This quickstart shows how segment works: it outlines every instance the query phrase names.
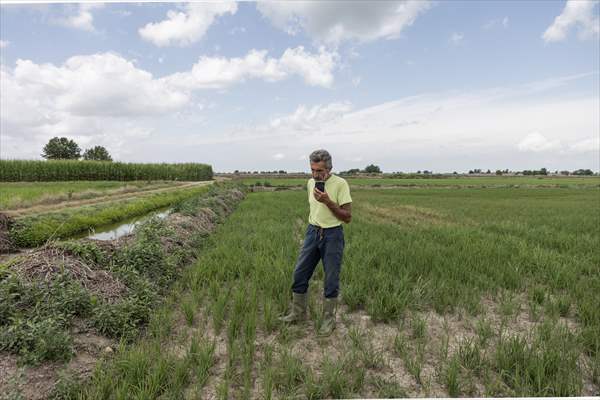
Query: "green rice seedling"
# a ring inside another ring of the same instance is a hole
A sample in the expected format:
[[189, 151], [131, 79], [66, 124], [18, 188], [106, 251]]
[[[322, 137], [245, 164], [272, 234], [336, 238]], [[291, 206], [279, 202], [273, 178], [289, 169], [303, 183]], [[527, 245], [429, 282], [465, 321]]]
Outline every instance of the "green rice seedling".
[[262, 311], [263, 311], [263, 327], [266, 332], [270, 333], [274, 331], [277, 325], [276, 315], [272, 299], [264, 299]]
[[485, 366], [485, 361], [478, 344], [475, 340], [468, 338], [461, 341], [458, 346], [457, 354], [462, 366], [467, 369], [472, 371], [479, 375]]
[[409, 397], [407, 393], [398, 382], [375, 375], [368, 378], [368, 382], [374, 389], [375, 394], [376, 392], [376, 397], [381, 398], [405, 398]]
[[531, 320], [536, 322], [539, 321], [542, 315], [542, 309], [541, 307], [536, 301], [530, 300], [528, 306], [529, 304], [528, 311], [529, 317]]
[[418, 384], [423, 384], [421, 372], [422, 372], [424, 361], [424, 344], [421, 342], [417, 342], [414, 350], [414, 354], [409, 353], [411, 352], [406, 352], [403, 358], [404, 363], [407, 370], [414, 378]]
[[189, 364], [196, 378], [198, 387], [201, 388], [206, 382], [209, 376], [210, 368], [214, 365], [215, 359], [214, 355], [215, 349], [215, 343], [204, 338], [198, 335], [194, 335], [191, 340], [189, 349], [187, 355]]
[[350, 351], [340, 360], [333, 360], [327, 357], [323, 361], [321, 367], [322, 374], [320, 380], [320, 384], [323, 396], [327, 398], [339, 398], [348, 397], [359, 392], [363, 386], [365, 379], [365, 370], [362, 368], [356, 368], [356, 364], [359, 360], [358, 354], [354, 351]]
[[230, 383], [226, 373], [220, 381], [217, 387], [217, 399], [222, 400], [228, 400], [229, 398], [229, 389]]
[[347, 397], [348, 391], [348, 383], [346, 374], [344, 372], [342, 363], [338, 361], [325, 358], [321, 367], [322, 374], [321, 379], [322, 388], [324, 397], [333, 398], [340, 398]]
[[567, 317], [569, 313], [570, 305], [570, 299], [566, 296], [562, 295], [555, 298], [549, 298], [544, 304], [545, 313], [549, 316], [553, 318], [563, 317]]
[[536, 332], [531, 345], [523, 338], [516, 336], [501, 339], [496, 349], [494, 365], [504, 382], [514, 391], [516, 395], [531, 394], [542, 396], [567, 396], [580, 393], [582, 385], [580, 366], [578, 362], [580, 351], [575, 336], [562, 326], [556, 326], [550, 323], [543, 323]]
[[156, 339], [161, 340], [167, 337], [171, 332], [174, 324], [173, 313], [169, 307], [160, 307], [152, 316], [148, 324], [148, 331], [150, 336]]
[[546, 290], [544, 287], [540, 286], [536, 286], [531, 290], [530, 295], [530, 300], [532, 301], [538, 305], [542, 305], [544, 302], [546, 298]]
[[483, 317], [478, 319], [476, 323], [476, 330], [478, 337], [478, 342], [481, 347], [485, 347], [489, 340], [493, 335], [493, 328], [489, 320], [488, 320]]
[[559, 315], [562, 317], [568, 317], [571, 306], [571, 299], [566, 295], [560, 295], [556, 300], [556, 306], [558, 310]]
[[289, 396], [296, 394], [299, 388], [306, 382], [307, 376], [307, 370], [300, 359], [293, 355], [288, 348], [283, 348], [279, 355], [278, 359], [275, 365], [273, 376], [273, 382], [275, 387], [282, 395]]
[[440, 366], [447, 360], [449, 352], [449, 344], [450, 338], [449, 331], [445, 330], [441, 338], [440, 342], [438, 346], [438, 352], [437, 350], [439, 361], [440, 359]]
[[217, 334], [221, 331], [223, 325], [228, 302], [229, 298], [229, 290], [223, 290], [218, 294], [216, 298], [213, 297], [213, 301], [211, 309], [212, 320], [214, 329]]
[[412, 333], [412, 338], [415, 339], [422, 339], [426, 338], [426, 322], [423, 318], [416, 314], [414, 314], [411, 321]]
[[403, 333], [402, 332], [398, 332], [395, 337], [394, 340], [393, 346], [394, 350], [399, 356], [404, 357], [408, 352], [409, 348], [407, 339]]
[[500, 301], [499, 307], [501, 315], [506, 318], [509, 318], [520, 312], [520, 304], [517, 298], [513, 296], [513, 294], [509, 292], [503, 292], [501, 296]]
[[377, 350], [368, 339], [369, 334], [364, 334], [356, 327], [351, 327], [348, 331], [348, 336], [350, 339], [352, 348], [357, 354], [364, 368], [373, 369], [379, 369], [383, 367], [385, 363], [384, 355], [381, 350]]
[[347, 335], [351, 342], [351, 344], [354, 348], [359, 349], [363, 347], [364, 347], [364, 337], [359, 328], [355, 326], [352, 326], [348, 331]]
[[268, 368], [263, 371], [262, 378], [262, 399], [267, 400], [271, 400], [273, 397], [274, 384], [273, 379], [273, 372], [271, 368]]
[[323, 383], [321, 378], [316, 376], [315, 372], [308, 371], [305, 384], [304, 385], [304, 397], [312, 400], [321, 399], [325, 397]]
[[196, 310], [196, 306], [195, 302], [192, 298], [188, 297], [182, 301], [181, 304], [181, 310], [184, 316], [187, 323], [189, 327], [193, 326], [194, 322], [195, 314]]
[[272, 365], [273, 359], [273, 347], [268, 343], [264, 345], [262, 353], [262, 359], [259, 364], [260, 379], [261, 394], [262, 399], [271, 399], [273, 395], [274, 386]]
[[449, 397], [456, 397], [460, 396], [461, 392], [460, 383], [460, 364], [459, 360], [457, 356], [453, 356], [450, 360], [446, 366], [444, 375], [445, 385], [448, 391]]

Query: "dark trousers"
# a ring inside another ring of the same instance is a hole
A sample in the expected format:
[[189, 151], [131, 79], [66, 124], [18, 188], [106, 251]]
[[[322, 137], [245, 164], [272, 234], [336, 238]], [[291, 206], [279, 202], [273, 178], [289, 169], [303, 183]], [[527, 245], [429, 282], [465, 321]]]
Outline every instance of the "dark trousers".
[[322, 260], [325, 278], [324, 287], [324, 296], [327, 298], [336, 298], [339, 293], [339, 278], [343, 254], [343, 250], [345, 245], [343, 229], [341, 225], [333, 228], [322, 228], [309, 224], [306, 231], [305, 239], [294, 270], [293, 279], [292, 291], [296, 293], [302, 294], [307, 292], [310, 279], [319, 261]]

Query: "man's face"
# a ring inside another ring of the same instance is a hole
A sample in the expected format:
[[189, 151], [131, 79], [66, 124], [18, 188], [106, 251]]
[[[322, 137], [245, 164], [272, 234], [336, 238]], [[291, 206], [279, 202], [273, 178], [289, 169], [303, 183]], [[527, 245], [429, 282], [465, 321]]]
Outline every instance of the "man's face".
[[325, 161], [321, 161], [317, 162], [310, 162], [311, 169], [313, 178], [318, 181], [322, 181], [326, 180], [329, 176], [329, 171], [326, 167], [325, 165]]

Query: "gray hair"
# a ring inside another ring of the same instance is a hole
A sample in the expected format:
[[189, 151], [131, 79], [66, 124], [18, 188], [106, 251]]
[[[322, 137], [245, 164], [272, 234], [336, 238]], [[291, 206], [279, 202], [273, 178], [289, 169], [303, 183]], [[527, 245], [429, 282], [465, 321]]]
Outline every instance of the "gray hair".
[[324, 161], [327, 169], [330, 170], [332, 169], [332, 160], [331, 156], [329, 152], [323, 149], [319, 149], [312, 152], [309, 157], [310, 161], [311, 162], [318, 163], [316, 162]]

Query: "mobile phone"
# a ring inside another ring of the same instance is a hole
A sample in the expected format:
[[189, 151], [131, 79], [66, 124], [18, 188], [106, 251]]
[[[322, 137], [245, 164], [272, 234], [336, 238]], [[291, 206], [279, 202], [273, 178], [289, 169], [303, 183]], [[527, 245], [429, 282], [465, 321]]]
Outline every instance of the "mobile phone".
[[322, 192], [325, 192], [325, 182], [323, 181], [316, 181], [315, 184], [315, 188]]

